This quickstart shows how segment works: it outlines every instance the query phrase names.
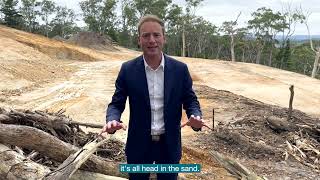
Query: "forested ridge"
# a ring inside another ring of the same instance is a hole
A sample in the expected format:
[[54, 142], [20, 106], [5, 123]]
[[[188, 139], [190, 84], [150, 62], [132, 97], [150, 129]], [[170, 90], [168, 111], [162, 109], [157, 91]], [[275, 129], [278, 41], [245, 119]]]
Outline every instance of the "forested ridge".
[[[139, 18], [147, 14], [154, 14], [165, 20], [167, 43], [164, 51], [170, 55], [224, 60], [229, 61], [255, 63], [300, 73], [313, 77], [319, 78], [320, 41], [312, 38], [302, 41], [297, 41], [292, 38], [295, 31], [295, 26], [300, 23], [306, 25], [306, 35], [309, 31], [308, 20], [309, 14], [300, 8], [284, 5], [282, 12], [263, 7], [256, 9], [251, 15], [251, 19], [247, 22], [245, 27], [239, 27], [238, 18], [242, 15], [240, 11], [237, 16], [220, 24], [214, 24], [199, 16], [194, 14], [204, 2], [203, 0], [185, 0], [186, 4], [183, 8], [169, 0], [83, 0], [78, 4], [82, 12], [76, 12], [72, 9], [60, 6], [55, 1], [47, 0], [0, 0], [0, 23], [7, 26], [33, 33], [40, 34], [51, 38], [57, 36], [67, 39], [77, 32], [84, 31], [91, 31], [110, 36], [118, 45], [133, 49], [138, 49], [137, 42], [137, 25]], [[84, 21], [85, 27], [79, 27], [78, 21]]]

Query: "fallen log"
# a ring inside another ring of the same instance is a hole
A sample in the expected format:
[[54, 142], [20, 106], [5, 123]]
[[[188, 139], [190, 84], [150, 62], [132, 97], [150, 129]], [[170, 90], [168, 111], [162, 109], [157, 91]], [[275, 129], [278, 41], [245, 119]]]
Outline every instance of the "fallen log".
[[54, 171], [49, 173], [45, 176], [45, 180], [62, 180], [69, 179], [86, 160], [96, 151], [99, 146], [106, 142], [109, 138], [107, 140], [107, 138], [103, 140], [99, 142], [98, 143], [98, 139], [95, 139], [94, 141], [87, 144], [75, 153], [70, 156]]
[[214, 135], [217, 136], [217, 137], [231, 144], [233, 144], [241, 148], [244, 152], [248, 152], [249, 154], [247, 155], [256, 155], [254, 156], [261, 155], [274, 155], [281, 154], [280, 151], [279, 151], [275, 148], [262, 142], [258, 142], [254, 141], [238, 132], [229, 130], [221, 130]]
[[275, 116], [270, 116], [266, 118], [267, 125], [273, 130], [277, 132], [289, 131], [290, 130], [290, 126], [289, 122], [285, 119], [283, 118], [279, 118]]
[[94, 128], [102, 129], [103, 127], [103, 125], [96, 124], [90, 123], [85, 123], [73, 121], [70, 121], [70, 124], [74, 125], [78, 125], [87, 127]]
[[225, 157], [221, 154], [215, 151], [210, 152], [210, 153], [222, 166], [232, 174], [236, 176], [237, 179], [254, 180], [262, 180], [265, 178], [262, 178], [257, 175], [249, 170], [244, 166], [238, 162], [228, 157]]
[[71, 130], [69, 126], [70, 124], [71, 119], [65, 116], [61, 115], [57, 116], [46, 113], [39, 111], [35, 111], [35, 112], [27, 110], [23, 111], [14, 110], [6, 111], [5, 109], [1, 109], [0, 123], [11, 124], [15, 124], [18, 122], [28, 122], [34, 124], [39, 124], [43, 125], [47, 128], [51, 128], [55, 130], [56, 131], [66, 132], [70, 132]]
[[[62, 162], [69, 157], [73, 153], [80, 149], [72, 145], [64, 142], [53, 136], [47, 133], [35, 128], [26, 126], [14, 125], [0, 124], [0, 143], [8, 144], [17, 146], [31, 150], [34, 150], [57, 161]], [[114, 162], [97, 156], [93, 154], [84, 165], [79, 169], [82, 169], [104, 174], [122, 177], [127, 177], [127, 175], [120, 173], [118, 169], [119, 163]]]
[[[50, 169], [47, 167], [29, 160], [27, 158], [5, 146], [2, 144], [0, 144], [0, 179], [16, 180], [17, 179], [42, 179], [46, 174], [50, 172]], [[85, 171], [77, 170], [74, 174], [69, 180], [125, 180], [124, 178], [105, 175], [104, 174], [96, 173]]]
[[0, 177], [2, 177], [5, 179], [41, 179], [46, 173], [50, 172], [50, 168], [41, 165], [32, 161], [27, 159], [27, 158], [4, 145], [0, 143]]

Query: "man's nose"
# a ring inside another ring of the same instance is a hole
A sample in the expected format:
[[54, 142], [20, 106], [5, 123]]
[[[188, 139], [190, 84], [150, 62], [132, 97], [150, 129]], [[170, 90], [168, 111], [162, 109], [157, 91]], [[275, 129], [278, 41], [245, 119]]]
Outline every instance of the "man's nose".
[[149, 43], [150, 42], [156, 42], [154, 35], [150, 35]]

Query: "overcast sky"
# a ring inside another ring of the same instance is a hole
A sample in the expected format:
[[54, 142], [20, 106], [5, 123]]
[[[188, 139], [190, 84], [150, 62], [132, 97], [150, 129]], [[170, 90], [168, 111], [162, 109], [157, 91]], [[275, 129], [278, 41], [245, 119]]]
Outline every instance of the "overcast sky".
[[[301, 6], [304, 12], [311, 12], [308, 22], [311, 34], [316, 35], [320, 35], [320, 7], [319, 0], [204, 0], [197, 10], [196, 15], [204, 17], [207, 20], [213, 23], [214, 25], [219, 26], [225, 21], [235, 20], [240, 11], [242, 13], [238, 21], [239, 27], [243, 27], [246, 26], [246, 22], [251, 19], [251, 13], [255, 11], [261, 7], [266, 7], [271, 9], [275, 11], [281, 11], [281, 9], [289, 4], [291, 4], [292, 9], [297, 8]], [[81, 13], [79, 2], [82, 0], [54, 0], [60, 5], [66, 6], [73, 9], [78, 13]], [[300, 35], [307, 34], [306, 26], [304, 25], [297, 24], [295, 34]], [[183, 7], [185, 0], [173, 0], [173, 2]]]

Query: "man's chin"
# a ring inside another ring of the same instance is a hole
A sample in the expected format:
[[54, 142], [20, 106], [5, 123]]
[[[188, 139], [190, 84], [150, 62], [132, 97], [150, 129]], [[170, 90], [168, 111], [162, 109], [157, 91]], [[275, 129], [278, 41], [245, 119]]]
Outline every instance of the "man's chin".
[[161, 51], [150, 51], [152, 52], [148, 51], [143, 53], [145, 54], [143, 55], [152, 57], [155, 56], [160, 56], [161, 55]]

